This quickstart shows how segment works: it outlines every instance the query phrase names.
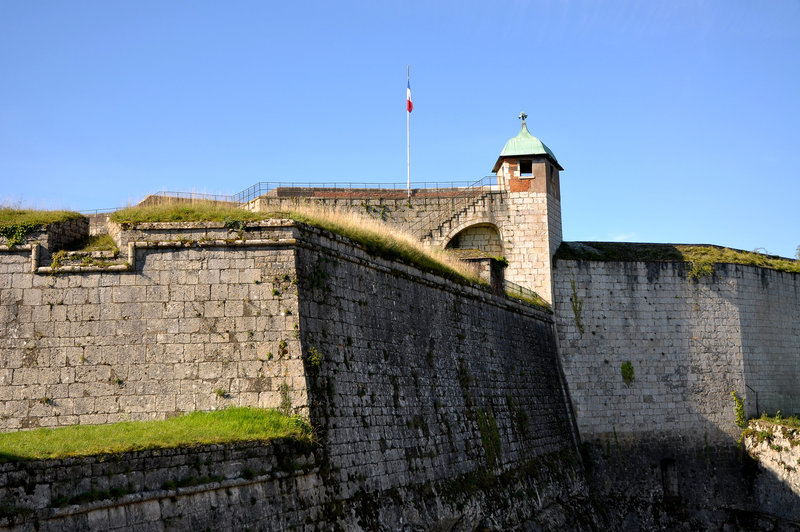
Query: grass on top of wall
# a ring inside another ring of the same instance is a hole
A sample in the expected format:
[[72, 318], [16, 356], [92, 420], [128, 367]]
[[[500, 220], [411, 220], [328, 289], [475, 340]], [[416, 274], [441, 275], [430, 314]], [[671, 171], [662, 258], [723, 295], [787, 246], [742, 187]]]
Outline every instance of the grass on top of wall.
[[232, 407], [227, 409], [210, 412], [196, 412], [163, 420], [151, 421], [121, 422], [103, 425], [81, 425], [53, 428], [45, 428], [9, 433], [0, 433], [0, 460], [14, 461], [36, 459], [48, 459], [105, 454], [111, 454], [150, 449], [183, 447], [193, 445], [227, 443], [246, 441], [265, 441], [278, 438], [291, 438], [312, 443], [311, 427], [301, 418], [287, 416], [275, 410], [241, 407]]
[[473, 269], [446, 251], [433, 247], [426, 247], [414, 237], [376, 219], [350, 212], [336, 211], [319, 207], [304, 206], [283, 214], [293, 219], [343, 236], [364, 246], [368, 253], [388, 259], [404, 261], [438, 273], [449, 279], [459, 282], [485, 283], [478, 278]]
[[800, 261], [756, 252], [752, 252], [711, 245], [662, 244], [605, 242], [563, 242], [555, 255], [556, 259], [569, 260], [614, 261], [628, 262], [632, 261], [655, 262], [693, 262], [693, 271], [697, 270], [697, 275], [711, 274], [711, 265], [718, 263], [738, 264], [762, 267], [787, 272], [800, 273]]
[[39, 226], [81, 218], [84, 216], [74, 211], [56, 210], [47, 210], [21, 209], [9, 207], [0, 207], [0, 226], [19, 225], [28, 225]]
[[26, 235], [44, 225], [45, 226], [54, 223], [67, 221], [84, 217], [80, 214], [72, 211], [50, 210], [41, 210], [23, 209], [8, 207], [0, 207], [0, 237], [4, 237], [7, 241], [8, 245], [12, 247], [23, 243]]
[[364, 246], [369, 254], [388, 259], [404, 261], [438, 273], [454, 281], [482, 283], [471, 268], [442, 250], [423, 246], [416, 238], [369, 216], [308, 205], [298, 206], [292, 210], [279, 212], [254, 212], [213, 202], [196, 201], [188, 202], [163, 203], [158, 205], [128, 208], [112, 213], [110, 220], [125, 225], [153, 222], [184, 222], [197, 221], [242, 222], [263, 220], [273, 218], [288, 218], [342, 235]]
[[249, 211], [241, 208], [230, 206], [216, 202], [198, 200], [190, 202], [183, 201], [169, 202], [146, 206], [134, 206], [116, 211], [110, 215], [109, 219], [114, 222], [125, 225], [133, 225], [141, 223], [170, 222], [194, 222], [207, 221], [214, 222], [237, 221], [251, 221], [262, 220], [269, 217], [262, 213]]

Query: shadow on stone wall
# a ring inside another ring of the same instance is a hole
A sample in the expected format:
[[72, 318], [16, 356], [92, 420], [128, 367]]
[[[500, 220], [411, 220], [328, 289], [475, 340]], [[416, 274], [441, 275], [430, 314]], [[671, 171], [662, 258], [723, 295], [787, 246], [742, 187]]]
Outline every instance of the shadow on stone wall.
[[603, 520], [615, 529], [632, 530], [699, 529], [704, 530], [800, 530], [800, 499], [787, 484], [748, 455], [743, 447], [709, 423], [706, 439], [715, 443], [700, 445], [688, 441], [678, 434], [632, 440], [613, 437], [583, 442], [581, 449], [591, 496], [595, 505], [602, 513]]

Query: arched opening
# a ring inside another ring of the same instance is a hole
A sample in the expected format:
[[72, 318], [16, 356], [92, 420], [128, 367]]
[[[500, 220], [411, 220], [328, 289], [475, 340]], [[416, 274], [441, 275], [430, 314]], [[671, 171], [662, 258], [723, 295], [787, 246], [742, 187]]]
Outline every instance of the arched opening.
[[462, 230], [452, 237], [445, 247], [447, 249], [477, 249], [488, 254], [500, 257], [503, 256], [503, 248], [502, 239], [497, 227], [492, 224], [486, 223], [483, 223], [470, 226]]

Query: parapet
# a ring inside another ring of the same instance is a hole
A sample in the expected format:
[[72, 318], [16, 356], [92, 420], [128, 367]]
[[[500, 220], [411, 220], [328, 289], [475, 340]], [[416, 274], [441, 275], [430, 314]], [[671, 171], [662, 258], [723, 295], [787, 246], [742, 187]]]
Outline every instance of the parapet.
[[89, 236], [89, 221], [87, 217], [82, 216], [67, 220], [43, 224], [20, 235], [18, 239], [0, 234], [0, 249], [10, 249], [19, 248], [28, 249], [35, 244], [39, 246], [44, 254], [48, 259], [55, 252], [63, 248], [72, 242]]

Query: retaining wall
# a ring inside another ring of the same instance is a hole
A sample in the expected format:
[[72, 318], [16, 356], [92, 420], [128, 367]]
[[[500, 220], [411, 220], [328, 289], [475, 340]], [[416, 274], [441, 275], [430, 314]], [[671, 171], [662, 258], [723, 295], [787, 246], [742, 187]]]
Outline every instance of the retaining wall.
[[[568, 399], [558, 362], [552, 316], [534, 307], [492, 294], [484, 288], [461, 285], [402, 264], [373, 258], [337, 236], [305, 228], [301, 241], [313, 244], [298, 248], [298, 278], [312, 281], [299, 284], [300, 328], [309, 381], [311, 421], [325, 440], [325, 462], [332, 472], [325, 485], [346, 501], [344, 513], [377, 528], [396, 528], [401, 521], [414, 528], [454, 522], [469, 530], [480, 525], [505, 529], [554, 514], [567, 523], [577, 518], [566, 508], [586, 502]], [[374, 508], [372, 516], [352, 508]], [[321, 361], [317, 368], [308, 364], [317, 355]], [[476, 488], [483, 482], [492, 489]]]
[[240, 530], [244, 529], [277, 530], [324, 520], [322, 501], [319, 497], [320, 481], [313, 448], [288, 440], [279, 440], [268, 443], [251, 442], [223, 445], [206, 445], [187, 448], [152, 450], [66, 459], [0, 463], [0, 530], [27, 530], [58, 531], [199, 529]]
[[663, 529], [682, 523], [703, 529], [779, 529], [798, 517], [790, 509], [797, 504], [797, 494], [788, 493], [781, 477], [761, 467], [736, 447], [742, 429], [737, 426], [733, 391], [742, 399], [749, 417], [765, 410], [791, 412], [797, 403], [797, 378], [800, 373], [800, 275], [741, 265], [716, 264], [711, 275], [691, 279], [687, 263], [574, 261], [558, 259], [555, 265], [555, 308], [561, 356], [582, 440], [591, 493], [608, 509], [607, 521], [624, 524], [624, 528]]
[[306, 403], [305, 383], [297, 335], [297, 305], [294, 249], [291, 244], [279, 242], [294, 230], [286, 226], [273, 228], [273, 241], [257, 241], [237, 246], [207, 242], [204, 248], [188, 242], [162, 242], [161, 247], [137, 248], [134, 271], [95, 271], [43, 274], [31, 273], [30, 251], [0, 251], [0, 385], [0, 430], [75, 424], [94, 424], [124, 420], [163, 418], [178, 412], [213, 409], [233, 404], [273, 407], [280, 405], [280, 386], [285, 380], [293, 392], [293, 404], [302, 412]]
[[[707, 437], [721, 441], [738, 438], [731, 391], [744, 399], [749, 416], [765, 411], [793, 412], [800, 409], [797, 385], [800, 369], [800, 275], [742, 265], [716, 264], [712, 275], [692, 280], [686, 263], [604, 262], [558, 260], [556, 264], [556, 308], [561, 354], [583, 439], [607, 438], [614, 430], [618, 435], [653, 436], [666, 432], [703, 443]], [[631, 361], [634, 379], [626, 384], [621, 369], [624, 362]]]
[[[128, 419], [162, 418], [180, 411], [216, 409], [231, 404], [278, 406], [283, 382], [289, 384], [292, 410], [309, 417], [320, 438], [311, 469], [283, 479], [265, 478], [256, 483], [240, 481], [244, 468], [259, 471], [250, 458], [223, 467], [234, 486], [214, 481], [185, 492], [158, 493], [154, 483], [133, 484], [132, 492], [62, 509], [42, 493], [67, 491], [71, 474], [77, 494], [117, 472], [97, 464], [35, 484], [19, 504], [34, 510], [16, 512], [13, 526], [70, 529], [117, 527], [156, 529], [167, 523], [179, 527], [214, 525], [229, 530], [238, 522], [271, 528], [295, 489], [303, 490], [279, 526], [341, 527], [359, 530], [438, 527], [448, 529], [539, 527], [546, 529], [575, 528], [598, 520], [588, 501], [569, 401], [558, 361], [553, 316], [532, 306], [492, 294], [488, 287], [454, 282], [413, 266], [376, 257], [344, 238], [286, 220], [248, 233], [219, 238], [227, 228], [204, 224], [173, 228], [139, 227], [125, 237], [135, 252], [132, 271], [57, 271], [44, 275], [31, 272], [28, 252], [3, 252], [0, 297], [3, 349], [10, 354], [0, 368], [4, 430]], [[30, 478], [61, 464], [37, 464], [27, 466]], [[13, 473], [0, 478], [0, 487], [14, 488]], [[151, 478], [161, 479], [158, 460]], [[182, 476], [182, 468], [164, 476]], [[139, 479], [135, 466], [127, 472]]]

